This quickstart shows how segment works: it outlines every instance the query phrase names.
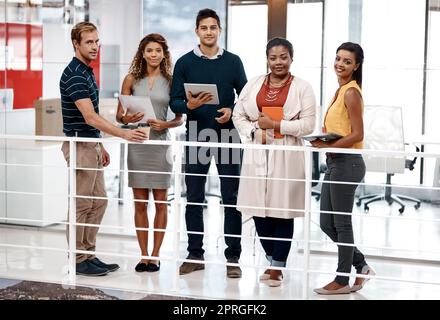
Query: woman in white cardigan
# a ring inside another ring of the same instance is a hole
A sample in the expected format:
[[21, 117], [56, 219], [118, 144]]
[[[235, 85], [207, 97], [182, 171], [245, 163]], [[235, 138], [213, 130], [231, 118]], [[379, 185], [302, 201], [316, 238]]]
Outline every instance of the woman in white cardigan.
[[[283, 38], [274, 38], [269, 41], [266, 48], [267, 62], [271, 72], [266, 75], [259, 76], [249, 81], [241, 92], [233, 112], [233, 122], [246, 143], [299, 146], [303, 145], [301, 137], [309, 134], [314, 131], [316, 106], [313, 90], [307, 82], [291, 74], [289, 70], [293, 59], [293, 48], [291, 43]], [[244, 151], [237, 205], [242, 213], [253, 216], [257, 232], [259, 237], [282, 238], [287, 240], [260, 240], [271, 267], [285, 267], [291, 245], [294, 227], [293, 218], [303, 216], [305, 185], [301, 180], [305, 179], [304, 164], [304, 152], [294, 151], [245, 149]], [[282, 271], [269, 268], [259, 278], [270, 286], [280, 286], [283, 279]]]

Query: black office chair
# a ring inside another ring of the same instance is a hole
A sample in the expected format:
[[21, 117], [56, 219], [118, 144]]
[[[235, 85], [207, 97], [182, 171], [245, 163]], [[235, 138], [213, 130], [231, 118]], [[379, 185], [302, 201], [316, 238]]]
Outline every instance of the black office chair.
[[[378, 201], [383, 200], [387, 201], [390, 206], [395, 202], [401, 206], [399, 211], [401, 215], [405, 209], [405, 205], [402, 200], [405, 200], [415, 202], [414, 208], [416, 209], [420, 208], [421, 204], [421, 200], [411, 197], [397, 194], [393, 194], [391, 188], [391, 177], [395, 174], [387, 173], [387, 178], [385, 190], [384, 194], [372, 194], [366, 195], [359, 197], [356, 203], [357, 206], [361, 206], [363, 200], [367, 200], [364, 204], [364, 211], [367, 212], [369, 211], [369, 204]], [[405, 159], [405, 168], [406, 168], [412, 171], [416, 162], [417, 156], [412, 159]], [[417, 152], [421, 151], [419, 147], [415, 146]]]

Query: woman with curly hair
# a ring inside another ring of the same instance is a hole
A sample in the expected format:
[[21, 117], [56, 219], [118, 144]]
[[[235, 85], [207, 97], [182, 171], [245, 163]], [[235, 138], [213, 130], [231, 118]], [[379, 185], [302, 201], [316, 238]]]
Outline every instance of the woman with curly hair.
[[[169, 140], [169, 135], [168, 129], [179, 126], [183, 123], [181, 114], [176, 114], [173, 120], [167, 122], [167, 115], [170, 99], [169, 94], [172, 77], [171, 70], [171, 58], [166, 39], [159, 34], [152, 33], [146, 36], [141, 40], [136, 54], [133, 59], [128, 73], [123, 82], [121, 91], [121, 95], [149, 96], [157, 119], [149, 119], [147, 122], [151, 129], [150, 134], [150, 140]], [[167, 172], [172, 172], [172, 163], [168, 155], [170, 151], [168, 145], [153, 145], [132, 144], [128, 145], [128, 171], [143, 171], [147, 173], [129, 172], [128, 183], [133, 189], [135, 212], [135, 227], [140, 228], [149, 228], [149, 222], [147, 212], [147, 202], [150, 189], [154, 197], [156, 213], [154, 220], [154, 228], [164, 230], [167, 225], [167, 195], [171, 177]], [[155, 260], [142, 259], [134, 269], [138, 272], [154, 272], [160, 270], [160, 264], [158, 259], [161, 245], [165, 234], [164, 231], [154, 231], [153, 249], [151, 255]], [[118, 122], [126, 124], [139, 122], [145, 115], [139, 112], [130, 114], [119, 103], [116, 118]], [[148, 231], [136, 230], [137, 236], [142, 256], [148, 256]]]

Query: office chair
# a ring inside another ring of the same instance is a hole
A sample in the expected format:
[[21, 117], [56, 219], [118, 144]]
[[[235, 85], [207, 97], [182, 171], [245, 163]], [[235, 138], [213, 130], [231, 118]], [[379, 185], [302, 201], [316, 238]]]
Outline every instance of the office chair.
[[[371, 194], [359, 197], [356, 203], [357, 206], [361, 206], [363, 200], [367, 200], [364, 204], [364, 211], [369, 212], [369, 204], [376, 201], [385, 200], [390, 205], [395, 202], [400, 205], [399, 211], [402, 215], [405, 209], [405, 205], [402, 200], [405, 200], [415, 202], [414, 208], [416, 209], [420, 208], [421, 204], [421, 200], [411, 197], [398, 194], [393, 194], [391, 184], [391, 177], [395, 174], [387, 173], [387, 177], [385, 190], [383, 194]], [[411, 171], [413, 170], [417, 159], [417, 156], [412, 159], [405, 159], [405, 168]], [[421, 151], [419, 147], [415, 146], [417, 152]]]
[[[321, 173], [325, 172], [326, 170], [326, 165], [324, 164], [320, 164], [319, 161], [319, 152], [313, 152], [312, 161], [313, 161], [312, 166], [312, 179], [316, 181], [312, 181], [312, 187], [318, 186], [319, 182]], [[320, 190], [312, 189], [312, 196], [314, 196], [317, 202], [320, 200], [321, 192]]]
[[[364, 112], [364, 135], [365, 149], [403, 151], [405, 147], [403, 136], [403, 127], [402, 112], [400, 107], [384, 106], [366, 106]], [[369, 203], [384, 200], [391, 206], [394, 202], [400, 204], [399, 213], [402, 214], [405, 209], [405, 205], [402, 200], [413, 201], [415, 209], [419, 208], [421, 204], [420, 200], [415, 198], [392, 193], [391, 178], [395, 173], [404, 173], [405, 168], [413, 171], [417, 158], [412, 159], [408, 159], [400, 157], [388, 157], [386, 158], [368, 155], [364, 155], [367, 171], [386, 172], [386, 186], [383, 194], [370, 194], [359, 197], [355, 205], [361, 206], [363, 200], [367, 200], [364, 203], [364, 211], [369, 212]], [[415, 150], [420, 151], [417, 145]]]

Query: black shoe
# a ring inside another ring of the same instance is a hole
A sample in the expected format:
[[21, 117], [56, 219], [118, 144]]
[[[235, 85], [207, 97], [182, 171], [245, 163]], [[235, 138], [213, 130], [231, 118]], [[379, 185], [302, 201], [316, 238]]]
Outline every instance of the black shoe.
[[106, 275], [109, 271], [109, 270], [105, 268], [101, 268], [89, 262], [89, 260], [85, 260], [85, 261], [76, 264], [76, 273], [77, 275], [90, 276], [102, 276]]
[[87, 261], [91, 262], [90, 263], [100, 268], [106, 269], [110, 272], [113, 272], [119, 269], [119, 265], [117, 264], [107, 264], [103, 262], [96, 257]]
[[148, 263], [146, 272], [156, 272], [160, 270], [160, 262], [158, 262], [158, 265], [157, 265], [153, 263]]
[[145, 263], [141, 263], [141, 262], [136, 265], [135, 270], [137, 272], [143, 272], [148, 271], [148, 265]]

